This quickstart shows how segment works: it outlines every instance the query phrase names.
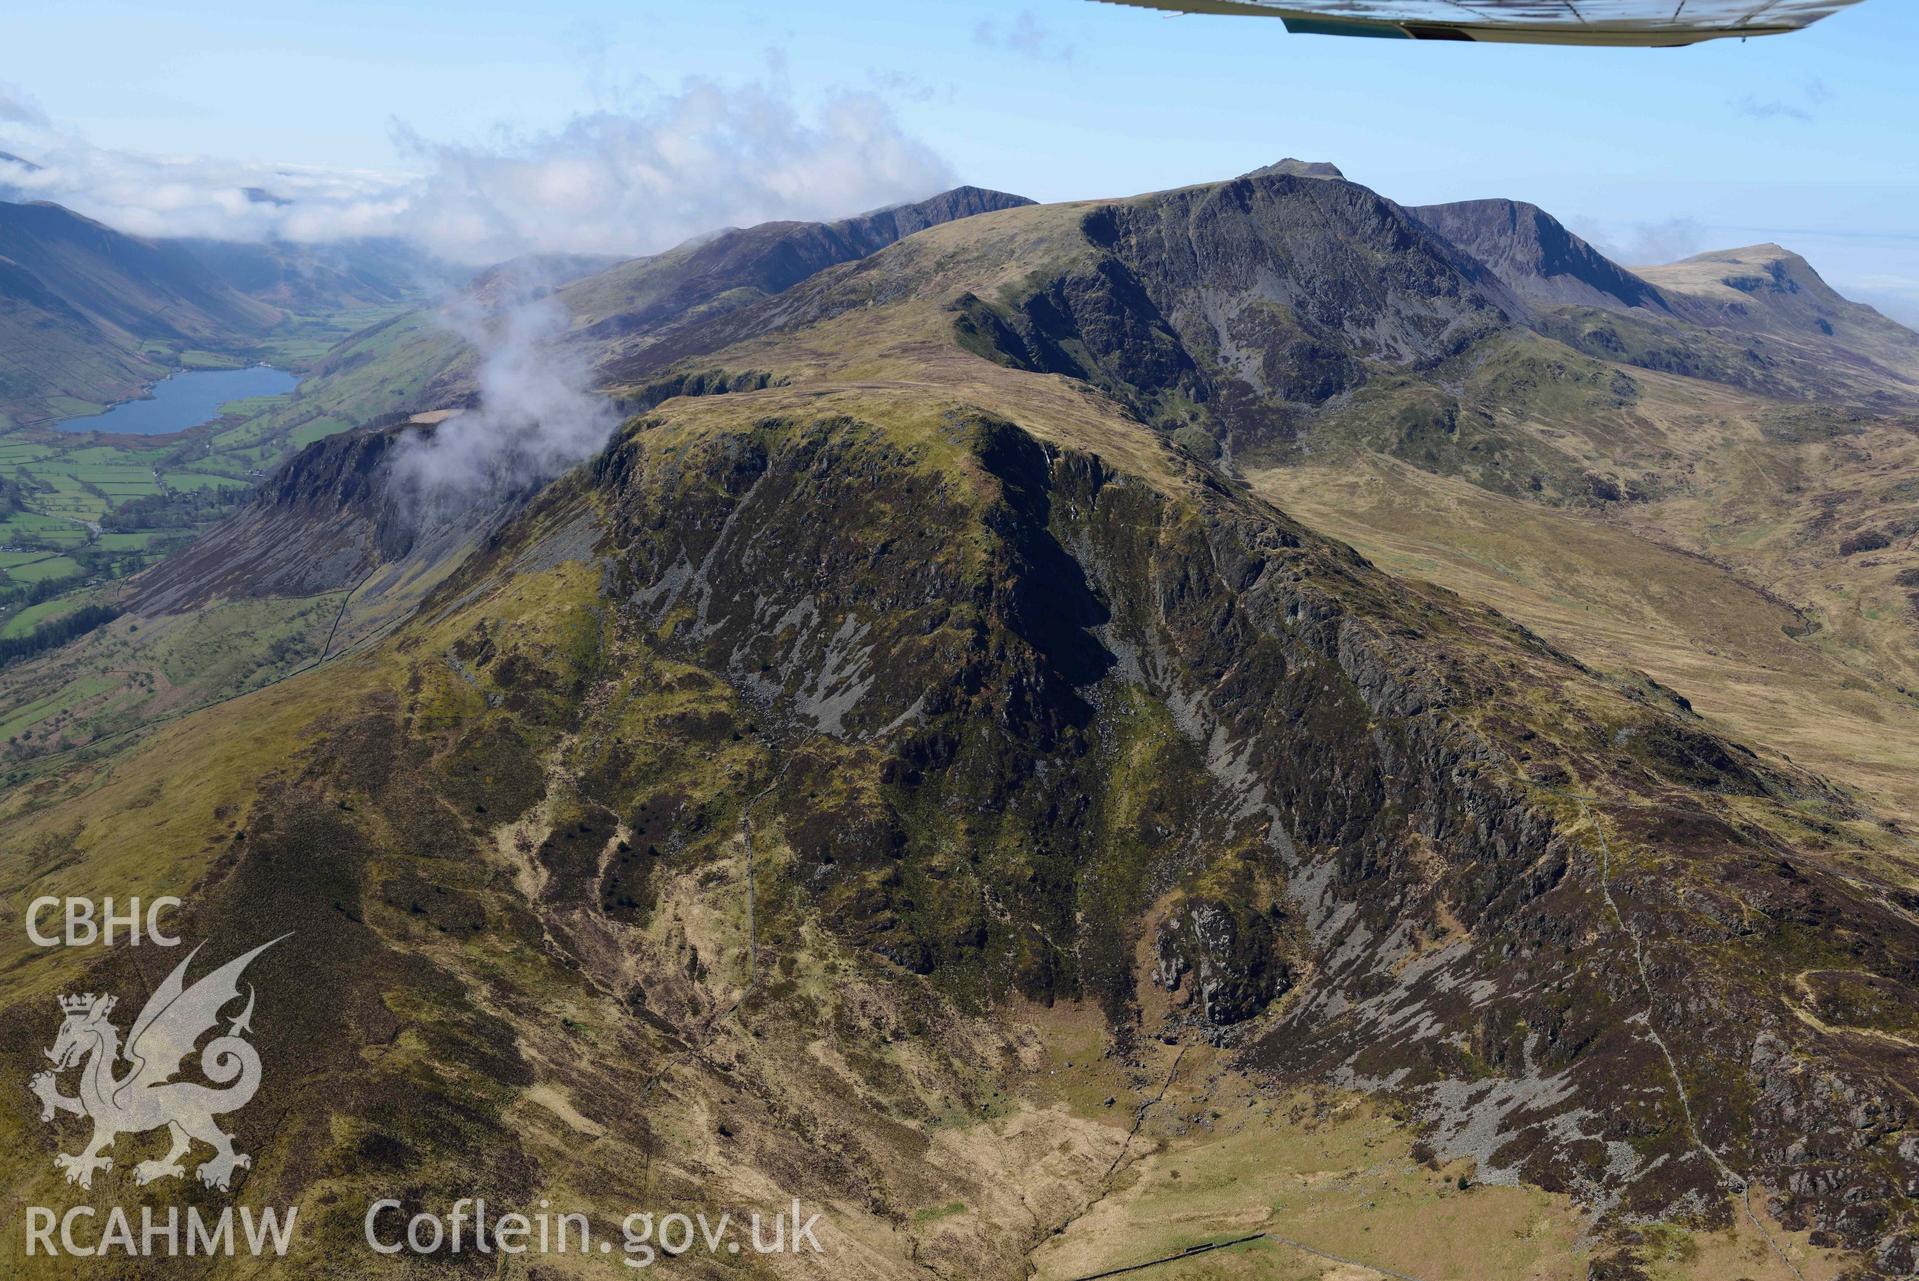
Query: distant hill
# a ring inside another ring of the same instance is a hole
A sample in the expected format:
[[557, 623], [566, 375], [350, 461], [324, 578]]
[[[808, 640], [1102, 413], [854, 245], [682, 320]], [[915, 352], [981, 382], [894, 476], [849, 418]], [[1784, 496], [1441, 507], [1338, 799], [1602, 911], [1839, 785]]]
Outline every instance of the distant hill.
[[399, 242], [369, 240], [319, 246], [155, 239], [129, 235], [52, 203], [0, 203], [0, 426], [45, 421], [82, 408], [129, 399], [168, 370], [173, 354], [188, 348], [248, 355], [294, 313], [314, 314], [415, 299], [453, 273]]
[[[604, 379], [618, 378], [624, 369], [646, 363], [644, 354], [679, 333], [778, 294], [829, 267], [859, 259], [926, 228], [988, 212], [1032, 204], [1024, 197], [973, 187], [960, 187], [930, 198], [829, 223], [778, 221], [700, 238], [660, 254], [622, 261], [579, 275], [592, 262], [575, 258], [534, 259], [518, 275], [564, 281], [553, 293], [571, 316], [571, 337]], [[327, 395], [327, 379], [344, 375], [360, 382], [391, 382], [394, 368], [435, 368], [411, 408], [434, 408], [462, 402], [473, 394], [473, 354], [457, 336], [443, 330], [434, 335], [432, 353], [413, 345], [367, 362], [360, 347], [352, 343], [316, 370], [315, 393]], [[502, 295], [513, 263], [480, 275], [473, 291], [482, 300]]]
[[287, 242], [247, 243], [201, 239], [167, 242], [191, 254], [214, 279], [251, 299], [293, 312], [309, 314], [417, 300], [422, 294], [461, 284], [471, 272], [423, 254], [407, 242], [390, 238], [365, 238], [320, 244], [299, 244]]
[[130, 336], [105, 329], [53, 292], [31, 272], [9, 258], [0, 258], [0, 428], [54, 416], [61, 397], [82, 405], [105, 403], [134, 394], [145, 381], [161, 376], [164, 366], [143, 356]]
[[1520, 296], [1534, 303], [1669, 310], [1655, 287], [1609, 260], [1547, 213], [1533, 204], [1503, 199], [1489, 199], [1415, 207], [1410, 211], [1426, 225], [1481, 260]]
[[130, 398], [167, 371], [167, 363], [149, 344], [217, 348], [263, 335], [282, 319], [282, 311], [219, 280], [196, 255], [181, 245], [132, 237], [50, 203], [0, 204], [0, 423], [32, 423], [81, 408]]
[[1774, 243], [1701, 254], [1670, 265], [1634, 268], [1640, 276], [1662, 290], [1680, 312], [1699, 325], [1769, 338], [1816, 359], [1839, 358], [1867, 377], [1879, 377], [1919, 392], [1919, 334], [1864, 304], [1848, 300], [1832, 288], [1803, 257]]
[[29, 204], [0, 204], [0, 253], [34, 276], [48, 289], [105, 330], [137, 339], [166, 338], [205, 341], [265, 332], [281, 319], [281, 312], [270, 304], [248, 296], [209, 272], [206, 262], [186, 244], [130, 236], [54, 204], [38, 202]]
[[1479, 262], [1535, 311], [1533, 327], [1592, 356], [1793, 398], [1810, 395], [1900, 403], [1919, 400], [1919, 335], [1832, 290], [1802, 258], [1774, 244], [1715, 252], [1665, 266], [1621, 267], [1536, 206], [1503, 198], [1414, 207], [1411, 216]]

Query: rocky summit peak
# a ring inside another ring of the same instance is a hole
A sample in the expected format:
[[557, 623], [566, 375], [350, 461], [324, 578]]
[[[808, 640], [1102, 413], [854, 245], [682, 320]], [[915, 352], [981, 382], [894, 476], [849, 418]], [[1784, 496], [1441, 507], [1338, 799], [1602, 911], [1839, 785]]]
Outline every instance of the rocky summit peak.
[[1308, 162], [1289, 157], [1252, 171], [1246, 177], [1289, 176], [1329, 179], [1344, 179], [1344, 174], [1339, 168], [1329, 162]]
[[[239, 435], [237, 473], [313, 436], [217, 525], [113, 596], [0, 674], [8, 791], [0, 801], [0, 870], [24, 897], [122, 883], [137, 859], [163, 856], [207, 937], [286, 931], [260, 1029], [270, 1112], [234, 1121], [272, 1198], [300, 1202], [312, 1242], [350, 1241], [391, 1186], [519, 1205], [560, 1186], [596, 1216], [640, 1201], [627, 1180], [598, 1195], [570, 1172], [641, 1170], [653, 1197], [748, 1204], [761, 1188], [822, 1204], [853, 1281], [930, 1273], [1009, 1281], [1132, 1270], [1191, 1239], [1300, 1232], [1381, 1275], [1666, 1278], [1805, 1275], [1881, 1281], [1919, 1276], [1919, 919], [1908, 588], [1919, 589], [1908, 404], [1919, 402], [1919, 338], [1816, 288], [1811, 270], [1768, 251], [1628, 273], [1536, 206], [1503, 199], [1411, 207], [1293, 159], [1245, 179], [1048, 207], [973, 188], [835, 223], [770, 222], [588, 272], [552, 289], [566, 361], [618, 410], [540, 456], [473, 446], [500, 368], [425, 312], [381, 320], [319, 356], [291, 404], [154, 449], [93, 444], [70, 466], [182, 493], [165, 514], [206, 524], [189, 469]], [[89, 258], [0, 203], [0, 337], [69, 360], [96, 313], [145, 342], [96, 281], [179, 327], [164, 350], [238, 331], [193, 278], [153, 280], [168, 247], [124, 238]], [[36, 952], [0, 931], [0, 1079], [42, 1070], [45, 991], [143, 991], [131, 947]], [[21, 1205], [63, 1196], [53, 1152], [84, 1134], [68, 1121], [8, 1144], [0, 1184]], [[41, 432], [0, 509], [42, 500]], [[116, 534], [162, 504], [145, 491], [98, 521]], [[267, 1129], [322, 1138], [291, 1161]], [[115, 1159], [163, 1150], [127, 1132]]]

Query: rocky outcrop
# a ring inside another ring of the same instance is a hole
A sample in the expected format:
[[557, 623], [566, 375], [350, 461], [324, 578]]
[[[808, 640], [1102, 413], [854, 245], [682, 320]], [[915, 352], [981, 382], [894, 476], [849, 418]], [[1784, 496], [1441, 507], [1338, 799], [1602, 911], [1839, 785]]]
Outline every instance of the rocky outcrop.
[[[1916, 1174], [1890, 1141], [1908, 1122], [1891, 1067], [1819, 1035], [1786, 1011], [1807, 928], [1826, 930], [1820, 951], [1867, 948], [1883, 974], [1915, 927], [1760, 833], [1725, 819], [1646, 808], [1715, 794], [1785, 798], [1794, 788], [1660, 702], [1620, 700], [1613, 729], [1517, 719], [1530, 694], [1595, 678], [1522, 632], [1438, 599], [1393, 590], [1360, 560], [1196, 474], [1191, 498], [1175, 499], [1088, 456], [1051, 450], [1007, 424], [973, 416], [948, 422], [984, 483], [935, 472], [860, 421], [779, 422], [654, 455], [643, 429], [603, 458], [595, 478], [612, 511], [610, 591], [644, 635], [671, 634], [675, 654], [729, 681], [796, 761], [778, 787], [803, 889], [823, 923], [964, 1003], [1089, 996], [1125, 1036], [1199, 1034], [1234, 1046], [1255, 1071], [1398, 1092], [1424, 1120], [1436, 1156], [1473, 1156], [1482, 1177], [1573, 1191], [1601, 1210], [1722, 1223], [1737, 1182], [1752, 1179], [1780, 1196], [1780, 1213], [1864, 1248], [1899, 1230], [1885, 1199]], [[1527, 781], [1550, 775], [1611, 796], [1584, 810]], [[1143, 1019], [1149, 986], [1174, 1002], [1164, 1028]], [[1858, 1155], [1840, 1153], [1862, 1124], [1880, 1138]]]
[[1409, 212], [1437, 233], [1480, 261], [1517, 295], [1535, 305], [1573, 305], [1613, 309], [1642, 309], [1669, 314], [1671, 306], [1655, 287], [1605, 257], [1546, 212], [1528, 203], [1497, 198], [1413, 207]]
[[1264, 914], [1248, 910], [1249, 904], [1208, 899], [1185, 899], [1155, 929], [1153, 983], [1174, 995], [1176, 1001], [1195, 1006], [1204, 1023], [1217, 1027], [1240, 1023], [1261, 1013], [1293, 984], [1290, 968], [1277, 951], [1276, 929]]
[[183, 550], [134, 580], [126, 608], [146, 616], [184, 612], [218, 599], [309, 596], [358, 587], [382, 569], [410, 559], [416, 572], [429, 563], [460, 555], [531, 497], [527, 485], [514, 492], [489, 492], [462, 505], [429, 512], [396, 477], [394, 462], [409, 438], [432, 433], [434, 426], [406, 425], [379, 430], [344, 433], [322, 439], [296, 454], [265, 480], [247, 505]]
[[136, 580], [127, 608], [148, 615], [181, 612], [217, 598], [312, 595], [345, 587], [361, 579], [386, 555], [402, 554], [400, 527], [389, 504], [389, 464], [400, 433], [389, 431], [340, 434], [315, 443], [286, 463], [264, 483], [253, 502], [187, 548]]
[[[1026, 198], [968, 185], [916, 202], [831, 223], [776, 222], [723, 232], [697, 244], [618, 265], [572, 282], [557, 291], [557, 297], [577, 319], [569, 341], [585, 346], [591, 366], [608, 382], [628, 381], [640, 355], [687, 328], [712, 323], [755, 302], [778, 294], [832, 266], [861, 259], [929, 226], [1033, 203]], [[435, 393], [451, 404], [466, 385], [442, 379]]]

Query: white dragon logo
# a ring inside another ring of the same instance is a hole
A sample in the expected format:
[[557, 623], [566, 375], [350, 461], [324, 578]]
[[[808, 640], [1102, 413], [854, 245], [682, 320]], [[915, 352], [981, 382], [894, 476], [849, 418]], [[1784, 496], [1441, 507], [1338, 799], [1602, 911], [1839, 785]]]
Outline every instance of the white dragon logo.
[[[234, 1150], [231, 1137], [216, 1124], [213, 1117], [238, 1110], [252, 1099], [261, 1081], [260, 1055], [246, 1039], [255, 1002], [249, 985], [245, 1010], [200, 1052], [200, 1072], [220, 1089], [190, 1081], [172, 1081], [202, 1036], [218, 1024], [221, 1010], [239, 996], [238, 980], [246, 966], [278, 938], [241, 956], [187, 987], [184, 974], [200, 947], [195, 947], [152, 995], [133, 1024], [122, 1056], [118, 1031], [108, 1019], [117, 1001], [110, 995], [61, 996], [64, 1019], [54, 1046], [45, 1052], [56, 1068], [35, 1075], [29, 1087], [42, 1104], [42, 1121], [51, 1121], [58, 1111], [91, 1118], [95, 1127], [91, 1142], [79, 1154], [54, 1157], [69, 1182], [90, 1189], [95, 1171], [112, 1170], [113, 1160], [104, 1154], [120, 1133], [136, 1134], [166, 1126], [173, 1146], [163, 1158], [141, 1162], [134, 1171], [138, 1184], [185, 1175], [180, 1161], [197, 1140], [211, 1146], [216, 1154], [196, 1170], [202, 1184], [227, 1191], [235, 1169], [250, 1167], [250, 1157]], [[58, 1074], [84, 1063], [77, 1098], [60, 1094]], [[123, 1077], [114, 1074], [121, 1057], [132, 1066]]]

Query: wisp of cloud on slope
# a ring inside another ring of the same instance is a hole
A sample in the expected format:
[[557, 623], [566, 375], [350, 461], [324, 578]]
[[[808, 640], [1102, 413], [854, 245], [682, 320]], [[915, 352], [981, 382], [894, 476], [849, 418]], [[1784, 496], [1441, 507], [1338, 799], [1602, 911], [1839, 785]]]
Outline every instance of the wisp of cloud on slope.
[[[823, 220], [917, 198], [950, 184], [949, 168], [937, 154], [902, 131], [883, 99], [869, 93], [840, 94], [807, 118], [782, 88], [696, 81], [642, 109], [585, 113], [550, 133], [498, 134], [490, 145], [439, 143], [401, 129], [402, 151], [424, 163], [420, 177], [334, 172], [191, 157], [159, 157], [101, 148], [52, 126], [27, 101], [0, 98], [0, 139], [31, 163], [0, 163], [7, 198], [47, 198], [134, 234], [312, 242], [374, 236], [399, 236], [453, 261], [481, 264], [538, 253], [639, 255], [718, 229], [776, 219]], [[569, 321], [563, 308], [524, 265], [513, 285], [454, 303], [440, 315], [478, 354], [479, 406], [401, 443], [394, 476], [417, 529], [525, 495], [602, 447], [617, 419], [606, 400], [590, 392], [590, 371], [559, 342]]]
[[480, 506], [496, 506], [528, 493], [601, 449], [618, 420], [610, 402], [588, 390], [591, 376], [583, 360], [560, 341], [569, 323], [566, 311], [539, 280], [521, 274], [488, 304], [469, 296], [446, 309], [441, 316], [478, 354], [478, 406], [441, 422], [436, 428], [408, 436], [400, 445], [392, 475], [417, 529], [446, 522]]

